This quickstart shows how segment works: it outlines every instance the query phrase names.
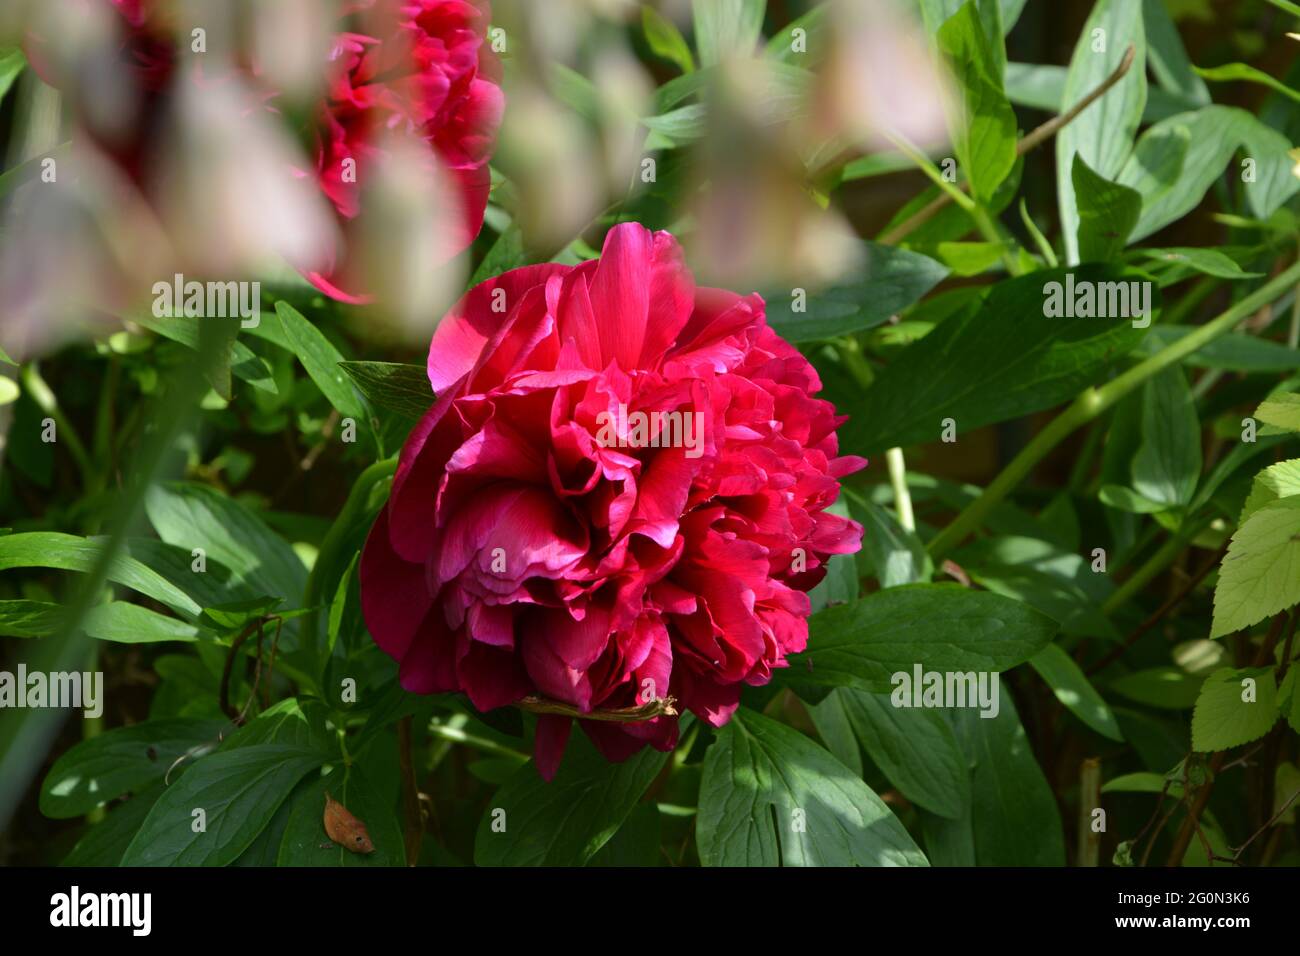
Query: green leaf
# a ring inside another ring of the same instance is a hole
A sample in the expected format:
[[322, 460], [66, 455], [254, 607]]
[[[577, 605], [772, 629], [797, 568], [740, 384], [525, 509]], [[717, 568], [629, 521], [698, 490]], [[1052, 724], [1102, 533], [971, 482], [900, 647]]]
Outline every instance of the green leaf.
[[915, 533], [905, 530], [891, 512], [867, 500], [854, 496], [849, 498], [853, 516], [864, 525], [863, 548], [870, 560], [882, 589], [928, 581], [933, 574], [933, 564], [924, 546]]
[[183, 718], [167, 718], [111, 730], [78, 743], [61, 755], [47, 774], [40, 790], [40, 810], [50, 818], [67, 818], [80, 816], [128, 792], [139, 793], [162, 779], [176, 760], [203, 744], [214, 743], [226, 722]]
[[1268, 0], [1269, 3], [1287, 13], [1300, 17], [1300, 5], [1290, 2], [1290, 0]]
[[1242, 62], [1234, 62], [1211, 68], [1194, 68], [1197, 75], [1205, 79], [1218, 82], [1231, 81], [1243, 81], [1263, 85], [1296, 102], [1300, 102], [1300, 92], [1293, 89], [1271, 75]]
[[1114, 257], [1122, 250], [1140, 215], [1142, 200], [1137, 191], [1113, 182], [1095, 173], [1087, 164], [1081, 155], [1075, 154], [1073, 163], [1072, 179], [1078, 210], [1078, 256], [1083, 261], [1105, 261]]
[[202, 574], [195, 571], [195, 559], [191, 550], [171, 545], [155, 538], [127, 538], [123, 546], [123, 552], [155, 571], [188, 596], [200, 609], [199, 619], [202, 623], [202, 609], [215, 608], [240, 600], [250, 600], [257, 596], [249, 586], [238, 581], [230, 570], [212, 557], [205, 558], [206, 569]]
[[1010, 693], [1002, 689], [998, 716], [984, 720], [972, 709], [953, 711], [954, 729], [972, 768], [972, 829], [977, 861], [980, 866], [1063, 866], [1065, 862], [1063, 830], [1057, 803], [1040, 767], [1035, 759]]
[[[279, 847], [277, 864], [281, 866], [346, 867], [405, 866], [405, 850], [403, 833], [394, 808], [386, 803], [356, 764], [349, 768], [337, 767], [318, 779], [306, 781], [291, 798], [288, 824]], [[325, 831], [323, 821], [326, 790], [364, 825], [374, 847], [374, 853], [358, 854], [332, 842]]]
[[999, 535], [971, 543], [954, 554], [953, 559], [977, 583], [988, 590], [1025, 602], [1046, 614], [1059, 624], [1063, 633], [1117, 639], [1121, 635], [1100, 608], [1114, 591], [1107, 576], [1094, 573], [1086, 559], [1075, 551], [1066, 551], [1045, 540], [1017, 535]]
[[1172, 666], [1163, 666], [1139, 670], [1110, 681], [1110, 690], [1149, 706], [1173, 710], [1182, 710], [1192, 707], [1198, 696], [1204, 676], [1194, 675]]
[[879, 693], [892, 690], [891, 676], [902, 671], [910, 675], [917, 664], [930, 671], [1003, 671], [1027, 660], [1050, 641], [1058, 626], [1049, 617], [1026, 605], [1003, 596], [950, 585], [916, 584], [883, 590], [851, 604], [828, 608], [811, 617], [808, 650], [791, 658], [791, 668], [777, 677], [820, 686], [848, 686]]
[[91, 826], [85, 831], [71, 851], [59, 864], [65, 867], [118, 867], [127, 848], [164, 789], [162, 784], [158, 783], [112, 808], [102, 821]]
[[1293, 763], [1280, 762], [1275, 768], [1273, 789], [1274, 799], [1273, 811], [1279, 825], [1295, 825], [1297, 811], [1297, 795], [1300, 795], [1300, 769]]
[[1250, 515], [1274, 501], [1300, 494], [1300, 459], [1292, 459], [1269, 466], [1255, 477], [1250, 495], [1247, 499], [1238, 523], [1244, 523]]
[[[1158, 84], [1163, 90], [1176, 95], [1191, 106], [1208, 104], [1211, 98], [1208, 88], [1192, 67], [1176, 25], [1166, 7], [1165, 0], [1143, 0], [1143, 21], [1149, 64]], [[1151, 90], [1148, 94], [1156, 94], [1159, 90]]]
[[1296, 666], [1294, 660], [1287, 670], [1281, 686], [1278, 690], [1278, 698], [1280, 711], [1293, 730], [1300, 734], [1300, 666]]
[[[1053, 113], [1060, 111], [1064, 96], [1067, 68], [1053, 65], [1008, 62], [1004, 82], [1009, 99], [1014, 104]], [[1178, 93], [1169, 92], [1157, 86], [1149, 88], [1142, 120], [1143, 124], [1150, 124], [1204, 105], [1208, 100], [1192, 99]]]
[[276, 313], [291, 350], [329, 402], [344, 417], [353, 419], [360, 424], [368, 421], [365, 410], [350, 381], [340, 368], [343, 357], [318, 328], [310, 322], [287, 302], [280, 299], [276, 304]]
[[707, 866], [761, 866], [794, 865], [925, 866], [927, 861], [907, 832], [880, 798], [836, 759], [799, 732], [742, 708], [721, 728], [705, 756], [696, 831], [701, 861]]
[[468, 283], [468, 288], [472, 288], [493, 277], [527, 264], [528, 258], [523, 242], [522, 231], [513, 221], [498, 237], [482, 260]]
[[1300, 431], [1300, 393], [1277, 393], [1265, 400], [1256, 411], [1254, 417], [1265, 424], [1288, 431]]
[[[80, 628], [88, 637], [121, 643], [152, 643], [170, 641], [192, 642], [201, 638], [213, 638], [212, 633], [188, 623], [158, 613], [141, 606], [122, 602], [109, 602], [92, 607], [81, 620]], [[13, 637], [36, 638], [53, 635], [68, 624], [66, 607], [58, 604], [20, 599], [0, 601], [0, 634]]]
[[42, 638], [57, 633], [65, 624], [66, 612], [64, 606], [51, 602], [38, 601], [23, 599], [0, 600], [0, 636], [22, 638]]
[[318, 752], [323, 758], [332, 756], [338, 751], [332, 735], [328, 733], [325, 724], [327, 708], [320, 700], [288, 698], [279, 702], [250, 721], [224, 740], [221, 747], [222, 751], [255, 747], [268, 744]]
[[[1009, 34], [1023, 11], [1026, 0], [1001, 0], [994, 2], [987, 0], [975, 0], [974, 5], [978, 8], [981, 21], [990, 40], [994, 39], [992, 28], [996, 25], [998, 29], [998, 36]], [[923, 22], [927, 33], [936, 33], [942, 24], [958, 12], [968, 0], [920, 0], [920, 4]]]
[[858, 740], [848, 715], [845, 700], [848, 695], [855, 692], [848, 688], [836, 688], [819, 703], [807, 704], [806, 708], [816, 730], [828, 750], [857, 777], [863, 776], [863, 765]]
[[309, 782], [310, 778], [301, 782], [291, 793], [290, 797], [279, 806], [269, 822], [251, 843], [229, 866], [244, 868], [276, 867], [280, 846], [288, 825], [293, 796], [305, 788]]
[[655, 804], [642, 804], [634, 808], [624, 824], [603, 848], [592, 859], [588, 865], [595, 867], [655, 867], [664, 864], [661, 852], [662, 835], [661, 814]]
[[[820, 50], [823, 39], [828, 26], [827, 6], [817, 5], [781, 29], [767, 44], [765, 55], [773, 60], [789, 64]], [[805, 32], [805, 44], [803, 52], [795, 50], [795, 39], [794, 32], [797, 28]]]
[[1223, 668], [1206, 677], [1195, 706], [1192, 721], [1192, 745], [1194, 750], [1202, 752], [1225, 750], [1256, 740], [1268, 732], [1277, 720], [1279, 715], [1276, 683], [1272, 667], [1239, 669]]
[[[1092, 171], [1106, 180], [1118, 175], [1131, 149], [1147, 98], [1144, 27], [1141, 4], [1130, 0], [1097, 0], [1076, 44], [1069, 67], [1059, 112], [1069, 109], [1102, 84], [1119, 65], [1130, 43], [1135, 49], [1135, 59], [1124, 77], [1056, 135], [1057, 184], [1061, 226], [1068, 265], [1081, 261], [1077, 238], [1079, 218], [1073, 178], [1074, 158], [1077, 153]], [[1104, 51], [1093, 49], [1100, 42], [1104, 42]]]
[[692, 0], [695, 40], [702, 65], [708, 67], [733, 56], [748, 57], [755, 53], [760, 39], [767, 0]]
[[1241, 146], [1255, 163], [1255, 180], [1242, 183], [1248, 204], [1257, 217], [1266, 218], [1300, 189], [1300, 181], [1290, 173], [1294, 163], [1288, 155], [1290, 141], [1244, 110], [1214, 104], [1166, 118], [1143, 132], [1118, 177], [1118, 182], [1135, 188], [1143, 197], [1143, 211], [1130, 241], [1137, 241], [1176, 221], [1197, 207]]
[[[558, 99], [585, 119], [594, 122], [599, 120], [601, 113], [601, 95], [589, 78], [561, 63], [554, 63], [551, 69], [551, 80], [553, 91]], [[471, 287], [477, 283], [471, 281]]]
[[[962, 90], [962, 110], [957, 122], [954, 143], [958, 159], [977, 201], [987, 204], [1016, 163], [1017, 118], [1001, 87], [1005, 56], [1002, 52], [1000, 29], [995, 39], [988, 36], [974, 0], [965, 4], [940, 27], [937, 37], [939, 46], [949, 58]], [[985, 0], [984, 6], [996, 12], [998, 6]]]
[[907, 250], [868, 241], [865, 245], [865, 264], [860, 274], [852, 281], [812, 294], [800, 289], [789, 291], [772, 290], [767, 297], [767, 322], [782, 336], [795, 342], [829, 338], [878, 326], [919, 300], [948, 275], [948, 269], [929, 257]]
[[655, 55], [677, 65], [685, 73], [690, 73], [696, 68], [688, 45], [675, 24], [649, 5], [644, 5], [642, 9], [642, 26], [648, 46]]
[[1160, 263], [1175, 263], [1186, 266], [1202, 274], [1233, 280], [1261, 277], [1261, 273], [1245, 272], [1238, 263], [1223, 253], [1214, 249], [1190, 247], [1171, 247], [1167, 248], [1147, 248], [1136, 250], [1141, 256]]
[[1175, 798], [1181, 798], [1183, 790], [1181, 785], [1171, 781], [1165, 775], [1149, 772], [1137, 772], [1119, 776], [1105, 782], [1101, 788], [1101, 793], [1158, 793], [1165, 792]]
[[[584, 866], [612, 837], [665, 764], [668, 755], [647, 747], [622, 763], [612, 765], [580, 734], [574, 734], [555, 778], [547, 784], [531, 762], [522, 766], [489, 802], [475, 839], [475, 864], [482, 866]], [[504, 810], [504, 832], [493, 831], [494, 810]]]
[[2, 100], [27, 64], [22, 49], [18, 47], [7, 47], [0, 50], [0, 100]]
[[1009, 242], [990, 242], [984, 241], [952, 242], [944, 241], [932, 245], [913, 243], [914, 247], [920, 248], [931, 254], [956, 276], [972, 276], [984, 273], [1002, 259], [1003, 255], [1013, 247]]
[[997, 283], [979, 308], [961, 311], [940, 323], [930, 334], [899, 352], [868, 390], [863, 407], [871, 409], [870, 415], [854, 415], [840, 430], [842, 448], [863, 454], [938, 439], [944, 418], [953, 417], [959, 433], [1045, 409], [1074, 397], [1084, 388], [1101, 380], [1109, 368], [1141, 340], [1143, 331], [1124, 318], [1048, 317], [1047, 306], [1069, 289], [1112, 287], [1100, 283], [1139, 281], [1140, 276], [1092, 264], [1071, 270], [1047, 270]]
[[375, 408], [382, 408], [418, 419], [422, 418], [436, 400], [429, 381], [427, 368], [417, 365], [383, 362], [340, 362], [340, 366]]
[[[1201, 200], [1193, 192], [1202, 185], [1198, 178], [1193, 186], [1189, 181], [1201, 175], [1201, 171], [1192, 169], [1190, 163], [1207, 159], [1199, 145], [1196, 156], [1192, 156], [1192, 131], [1182, 120], [1191, 114], [1178, 114], [1152, 126], [1139, 138], [1129, 159], [1118, 175], [1117, 181], [1136, 190], [1142, 196], [1142, 213], [1129, 241], [1136, 241], [1186, 214]], [[1189, 171], [1188, 178], [1182, 177], [1185, 166]]]
[[[827, 562], [825, 577], [809, 592], [810, 610], [816, 612], [828, 606], [846, 604], [857, 600], [861, 589], [855, 557], [850, 554], [831, 555]], [[841, 499], [828, 506], [826, 511], [846, 518], [850, 515], [846, 503]]]
[[282, 603], [280, 598], [263, 596], [255, 598], [233, 601], [226, 601], [204, 608], [199, 621], [205, 626], [222, 633], [232, 633], [241, 630], [250, 623], [267, 615]]
[[1199, 420], [1190, 388], [1181, 369], [1173, 365], [1148, 380], [1142, 389], [1141, 438], [1131, 469], [1133, 489], [1144, 498], [1168, 508], [1182, 507], [1190, 502], [1195, 491], [1202, 462]]
[[1049, 644], [1030, 659], [1030, 664], [1051, 689], [1059, 701], [1077, 717], [1096, 732], [1113, 740], [1122, 742], [1124, 737], [1112, 712], [1100, 695], [1093, 687], [1084, 673], [1069, 655], [1057, 644]]
[[[359, 598], [359, 586], [356, 571], [360, 558], [359, 552], [354, 556], [341, 577], [330, 605], [327, 627], [327, 653], [332, 654], [337, 646], [342, 653], [352, 648], [351, 636], [365, 629], [360, 615]], [[338, 644], [341, 635], [343, 638], [342, 645]]]
[[[136, 312], [124, 317], [128, 321], [144, 327], [164, 337], [183, 345], [192, 350], [199, 351], [202, 344], [202, 323], [210, 320], [189, 316], [156, 317], [146, 312]], [[228, 356], [223, 353], [223, 361], [228, 357], [230, 373], [258, 389], [272, 395], [279, 394], [273, 373], [267, 362], [235, 338], [229, 349]]]
[[1221, 567], [1215, 590], [1212, 638], [1220, 637], [1250, 626], [1300, 602], [1300, 497], [1286, 497], [1265, 505], [1252, 513], [1233, 535]]
[[651, 132], [646, 141], [644, 148], [648, 151], [678, 148], [695, 142], [702, 138], [708, 128], [707, 107], [702, 104], [689, 104], [659, 115], [643, 118], [642, 122]]
[[100, 640], [130, 644], [174, 641], [191, 642], [202, 639], [212, 639], [216, 636], [210, 631], [177, 619], [165, 616], [142, 606], [123, 602], [110, 602], [92, 607], [81, 622], [81, 627], [88, 636]]
[[188, 483], [168, 483], [151, 488], [144, 502], [150, 521], [161, 539], [188, 552], [202, 548], [207, 558], [216, 560], [233, 574], [237, 583], [249, 585], [253, 590], [252, 596], [267, 595], [282, 598], [292, 606], [297, 605], [304, 592], [307, 575], [306, 569], [290, 545], [269, 529], [257, 515], [232, 499], [207, 486]]
[[[156, 803], [124, 855], [122, 866], [220, 866], [235, 861], [267, 824], [297, 783], [325, 760], [322, 754], [290, 746], [267, 744], [220, 752], [200, 759], [172, 784]], [[194, 811], [204, 810], [204, 832], [194, 832], [199, 820]]]
[[[1232, 333], [1216, 338], [1183, 360], [1186, 366], [1249, 372], [1284, 372], [1300, 368], [1300, 350], [1246, 333]], [[1195, 326], [1159, 325], [1148, 329], [1148, 339], [1144, 346], [1151, 354], [1193, 332]]]
[[[95, 567], [106, 539], [86, 538], [54, 532], [30, 532], [0, 536], [0, 570], [38, 567], [87, 573]], [[125, 554], [117, 554], [110, 564], [107, 576], [109, 581], [128, 587], [181, 613], [197, 616], [201, 609], [194, 600], [148, 565]]]
[[965, 758], [949, 723], [938, 710], [895, 706], [889, 694], [873, 694], [848, 688], [841, 688], [834, 693], [842, 698], [845, 709], [859, 741], [876, 765], [899, 791], [912, 802], [940, 816], [956, 819], [969, 810], [971, 796], [969, 775]]

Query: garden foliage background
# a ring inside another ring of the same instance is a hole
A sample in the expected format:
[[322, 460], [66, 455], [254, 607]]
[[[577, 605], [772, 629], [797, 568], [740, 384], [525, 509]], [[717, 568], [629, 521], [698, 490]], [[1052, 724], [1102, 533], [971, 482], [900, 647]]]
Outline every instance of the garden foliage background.
[[[11, 3], [1, 17], [0, 424], [0, 671], [102, 671], [103, 715], [27, 708], [0, 710], [0, 861], [19, 864], [296, 865], [1296, 865], [1300, 693], [1295, 635], [1300, 586], [1299, 168], [1300, 8], [1278, 0], [957, 0], [495, 2], [481, 37], [506, 106], [483, 183], [491, 188], [480, 233], [458, 257], [456, 187], [398, 149], [355, 222], [278, 187], [277, 168], [314, 168], [313, 111], [340, 11], [328, 3], [161, 5], [180, 48], [207, 28], [203, 63], [250, 63], [279, 90], [271, 110], [248, 108], [237, 83], [133, 101], [110, 83], [117, 47], [78, 3]], [[462, 694], [408, 695], [360, 612], [358, 553], [391, 485], [397, 450], [433, 400], [424, 364], [436, 320], [467, 287], [524, 264], [592, 260], [611, 226], [632, 221], [677, 235], [700, 282], [765, 296], [768, 322], [811, 360], [841, 414], [840, 450], [872, 462], [845, 480], [836, 510], [863, 525], [862, 551], [834, 557], [812, 597], [809, 644], [719, 728], [684, 715], [677, 747], [610, 763], [576, 733], [552, 782], [531, 764], [537, 707], [478, 712]], [[260, 324], [151, 313], [146, 289], [180, 262], [191, 274], [259, 281]], [[1000, 673], [1000, 710], [892, 707], [892, 674], [913, 669]], [[1151, 321], [1048, 315], [1047, 289], [1064, 283], [1151, 282]], [[337, 229], [373, 302], [339, 302], [292, 268]], [[364, 823], [376, 850], [363, 856], [329, 842], [321, 820], [326, 790]]]

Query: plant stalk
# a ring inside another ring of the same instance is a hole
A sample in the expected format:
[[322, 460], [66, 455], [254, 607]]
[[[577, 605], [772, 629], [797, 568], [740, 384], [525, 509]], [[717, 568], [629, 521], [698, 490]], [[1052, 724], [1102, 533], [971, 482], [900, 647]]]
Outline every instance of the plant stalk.
[[1299, 261], [1214, 319], [1125, 371], [1101, 387], [1087, 389], [1030, 441], [1026, 446], [958, 517], [930, 541], [929, 552], [936, 560], [948, 553], [979, 527], [990, 511], [1024, 480], [1041, 461], [1065, 438], [1094, 419], [1155, 375], [1230, 331], [1259, 308], [1277, 299], [1300, 281]]

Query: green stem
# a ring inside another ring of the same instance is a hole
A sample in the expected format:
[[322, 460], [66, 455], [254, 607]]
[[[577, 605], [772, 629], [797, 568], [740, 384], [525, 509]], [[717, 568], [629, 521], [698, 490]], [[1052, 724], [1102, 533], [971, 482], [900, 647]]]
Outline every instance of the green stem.
[[1295, 349], [1300, 346], [1300, 288], [1297, 288], [1293, 301], [1287, 343], [1290, 348]]
[[884, 135], [955, 203], [969, 213], [973, 214], [976, 207], [974, 200], [963, 192], [961, 188], [944, 178], [943, 174], [921, 150], [900, 133], [888, 133]]
[[894, 495], [896, 510], [900, 525], [909, 532], [915, 532], [914, 514], [909, 490], [906, 481], [906, 464], [902, 449], [898, 447], [887, 449], [886, 456], [887, 469]]
[[1092, 461], [1100, 444], [1102, 436], [1102, 429], [1098, 423], [1094, 423], [1089, 430], [1084, 440], [1083, 446], [1073, 465], [1069, 479], [1068, 486], [1069, 491], [1074, 494], [1081, 494], [1087, 485]]
[[1199, 279], [1180, 297], [1178, 302], [1172, 305], [1164, 311], [1160, 318], [1161, 324], [1172, 325], [1180, 325], [1202, 303], [1218, 288], [1222, 280], [1209, 276], [1204, 276]]
[[83, 443], [60, 407], [53, 391], [39, 373], [36, 363], [32, 362], [22, 367], [19, 374], [22, 389], [49, 418], [53, 420], [56, 430], [56, 443], [61, 440], [68, 450], [81, 473], [84, 491], [90, 492], [95, 486], [95, 477], [90, 458]]
[[324, 602], [325, 569], [334, 566], [354, 524], [367, 506], [372, 488], [381, 481], [391, 479], [397, 467], [397, 458], [391, 458], [372, 464], [364, 470], [353, 485], [343, 509], [328, 531], [307, 580], [305, 599], [304, 631], [312, 639], [316, 639], [320, 606]]
[[1021, 266], [1019, 259], [1012, 252], [1008, 242], [999, 232], [993, 220], [982, 205], [976, 204], [970, 214], [978, 229], [985, 241], [998, 246], [1003, 264], [1010, 276], [1021, 276], [1025, 271]]
[[458, 744], [464, 745], [492, 755], [527, 761], [528, 755], [500, 744], [495, 741], [465, 731], [455, 726], [433, 722], [428, 729], [432, 736]]
[[1275, 300], [1300, 281], [1300, 261], [1232, 306], [1219, 316], [1122, 373], [1103, 386], [1086, 390], [1034, 437], [973, 502], [929, 543], [929, 553], [936, 559], [944, 556], [981, 525], [988, 513], [1027, 477], [1038, 464], [1062, 441], [1077, 429], [1087, 424], [1149, 379], [1229, 331], [1259, 308]]
[[1102, 606], [1103, 613], [1109, 615], [1137, 594], [1153, 579], [1170, 565], [1184, 549], [1186, 545], [1211, 523], [1211, 518], [1191, 523], [1185, 523], [1179, 531], [1171, 536], [1128, 578], [1115, 590]]

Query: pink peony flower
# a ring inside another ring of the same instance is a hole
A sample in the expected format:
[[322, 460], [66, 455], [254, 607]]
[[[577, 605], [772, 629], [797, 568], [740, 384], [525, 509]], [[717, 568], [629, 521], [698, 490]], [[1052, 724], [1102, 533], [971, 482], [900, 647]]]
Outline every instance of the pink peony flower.
[[[361, 0], [351, 6], [356, 11], [377, 11], [377, 22], [391, 24], [382, 37], [346, 32], [335, 37], [328, 94], [322, 109], [316, 173], [322, 189], [333, 203], [345, 230], [361, 211], [360, 193], [369, 175], [382, 175], [383, 152], [378, 141], [383, 133], [395, 131], [418, 138], [449, 171], [458, 192], [463, 218], [462, 231], [450, 245], [457, 253], [467, 247], [480, 232], [490, 189], [488, 162], [504, 107], [497, 61], [484, 41], [490, 14], [486, 0], [406, 0], [400, 3], [377, 0]], [[348, 282], [346, 262], [338, 262], [324, 272], [307, 272], [307, 276], [322, 292], [351, 303], [370, 301], [365, 291], [345, 291], [339, 284]]]
[[41, 80], [64, 93], [86, 135], [138, 186], [157, 160], [152, 155], [168, 90], [176, 76], [177, 56], [170, 23], [164, 11], [155, 10], [149, 0], [108, 0], [103, 9], [93, 12], [101, 17], [99, 25], [107, 30], [108, 45], [88, 51], [60, 49], [56, 39], [37, 30], [27, 33], [22, 47], [29, 62]]
[[[403, 448], [389, 501], [369, 534], [360, 569], [364, 616], [377, 644], [400, 663], [400, 684], [415, 693], [464, 692], [482, 712], [537, 695], [586, 713], [641, 706], [668, 695], [715, 727], [730, 719], [744, 685], [761, 685], [807, 643], [808, 591], [824, 577], [826, 558], [860, 548], [861, 526], [824, 510], [838, 498], [839, 478], [866, 465], [861, 458], [836, 455], [838, 418], [830, 403], [812, 397], [822, 385], [808, 361], [766, 325], [762, 297], [696, 287], [672, 235], [625, 223], [608, 233], [601, 258], [575, 266], [545, 264], [516, 269], [473, 288], [444, 318], [431, 343], [427, 370], [436, 399]], [[584, 730], [609, 760], [623, 760], [647, 744], [668, 751], [676, 742], [677, 718], [663, 715], [632, 724], [581, 719]], [[572, 718], [547, 714], [538, 719], [535, 754], [539, 770], [548, 780], [558, 768]]]
[[[284, 170], [285, 178], [313, 176], [339, 216], [344, 242], [330, 262], [296, 263], [311, 283], [334, 298], [359, 304], [373, 298], [353, 264], [359, 239], [352, 228], [361, 212], [364, 185], [385, 174], [382, 140], [393, 135], [410, 136], [427, 151], [428, 163], [441, 165], [450, 177], [462, 221], [444, 247], [453, 255], [465, 249], [480, 232], [490, 190], [489, 160], [504, 108], [497, 60], [484, 42], [490, 15], [487, 0], [350, 0], [345, 9], [381, 34], [339, 33], [321, 70], [328, 78], [328, 90], [316, 113], [316, 170], [304, 170], [310, 159]], [[91, 109], [95, 71], [57, 62], [48, 39], [29, 34], [25, 45], [30, 59], [44, 80], [67, 92], [92, 138], [147, 193], [151, 176], [165, 160], [161, 131], [183, 66], [171, 8], [157, 0], [101, 0], [113, 10], [114, 48], [96, 51], [107, 58], [131, 108], [97, 120]], [[195, 60], [185, 77], [201, 86], [238, 75], [253, 84], [256, 94], [247, 107], [275, 112], [278, 93], [268, 87], [257, 64], [242, 56], [238, 65], [220, 67], [205, 79], [201, 59]]]

